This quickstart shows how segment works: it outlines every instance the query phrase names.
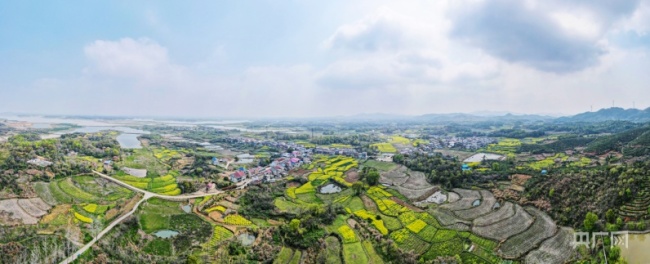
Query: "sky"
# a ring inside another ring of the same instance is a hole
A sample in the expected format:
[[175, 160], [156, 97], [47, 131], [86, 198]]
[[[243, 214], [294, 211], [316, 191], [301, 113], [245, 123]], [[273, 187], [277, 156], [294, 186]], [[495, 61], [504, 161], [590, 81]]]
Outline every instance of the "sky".
[[248, 117], [315, 117], [380, 113], [406, 115], [498, 112], [548, 114], [573, 114], [612, 106], [645, 108], [650, 106], [650, 0], [542, 0], [312, 1], [285, 0], [191, 1], [26, 1], [0, 2], [0, 112], [71, 115], [162, 116], [235, 118]]

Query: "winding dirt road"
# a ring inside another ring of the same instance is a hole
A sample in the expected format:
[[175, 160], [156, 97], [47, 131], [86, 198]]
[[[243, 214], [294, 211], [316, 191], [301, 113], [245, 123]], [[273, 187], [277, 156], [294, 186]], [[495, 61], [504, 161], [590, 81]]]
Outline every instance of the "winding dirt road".
[[[73, 254], [61, 262], [61, 264], [68, 264], [73, 262], [106, 234], [112, 230], [117, 225], [133, 214], [143, 202], [153, 197], [173, 201], [184, 201], [190, 199], [216, 195], [224, 192], [220, 190], [217, 190], [205, 193], [204, 192], [195, 194], [174, 196], [164, 195], [159, 194], [140, 189], [114, 178], [96, 171], [92, 172], [99, 176], [131, 190], [135, 192], [143, 193], [144, 195], [142, 199], [134, 206], [132, 210], [112, 222], [93, 239]], [[236, 184], [237, 186], [244, 187], [251, 181], [249, 179]]]

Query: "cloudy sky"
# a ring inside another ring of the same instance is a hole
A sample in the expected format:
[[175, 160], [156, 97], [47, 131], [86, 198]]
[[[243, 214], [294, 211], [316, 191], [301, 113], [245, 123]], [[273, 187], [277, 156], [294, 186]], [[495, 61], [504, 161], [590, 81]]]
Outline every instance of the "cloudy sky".
[[296, 117], [348, 115], [363, 113], [415, 114], [489, 111], [497, 112], [571, 114], [611, 106], [646, 108], [650, 106], [650, 0], [535, 0], [337, 1], [192, 1], [192, 6], [183, 1], [5, 1], [0, 6], [0, 112], [58, 114], [223, 117]]

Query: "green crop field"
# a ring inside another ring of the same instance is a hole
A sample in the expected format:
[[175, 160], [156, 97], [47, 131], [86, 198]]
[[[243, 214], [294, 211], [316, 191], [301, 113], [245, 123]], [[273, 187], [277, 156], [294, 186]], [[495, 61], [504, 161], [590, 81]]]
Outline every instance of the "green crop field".
[[370, 146], [375, 147], [379, 150], [378, 151], [385, 153], [393, 153], [397, 152], [397, 149], [390, 143], [377, 143]]
[[99, 200], [99, 198], [89, 193], [88, 193], [74, 185], [73, 181], [72, 183], [72, 178], [66, 178], [66, 179], [59, 181], [58, 184], [59, 188], [65, 193], [69, 196], [74, 198], [75, 200], [83, 202], [93, 202]]
[[397, 165], [396, 164], [391, 162], [387, 162], [372, 160], [368, 160], [362, 164], [364, 164], [364, 166], [372, 167], [377, 169], [381, 171], [390, 171], [397, 167]]
[[343, 254], [344, 260], [346, 264], [365, 264], [369, 263], [368, 258], [362, 245], [361, 242], [356, 242], [354, 243], [349, 243], [343, 244]]

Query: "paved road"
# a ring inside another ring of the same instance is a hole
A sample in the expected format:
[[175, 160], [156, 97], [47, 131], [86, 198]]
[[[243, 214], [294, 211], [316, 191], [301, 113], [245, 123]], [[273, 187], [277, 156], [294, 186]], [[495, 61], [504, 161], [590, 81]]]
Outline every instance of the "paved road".
[[[72, 255], [59, 263], [64, 264], [72, 263], [75, 260], [93, 245], [106, 234], [111, 231], [114, 227], [133, 214], [137, 210], [141, 203], [153, 197], [156, 197], [162, 199], [174, 201], [181, 201], [196, 198], [210, 196], [222, 193], [224, 191], [217, 190], [212, 192], [195, 194], [174, 196], [163, 195], [154, 193], [140, 189], [114, 178], [96, 171], [92, 171], [97, 175], [124, 187], [136, 192], [143, 193], [144, 197], [135, 205], [131, 211], [115, 220], [103, 230], [92, 240], [85, 245]], [[239, 186], [244, 188], [251, 180], [246, 180], [236, 184]]]

